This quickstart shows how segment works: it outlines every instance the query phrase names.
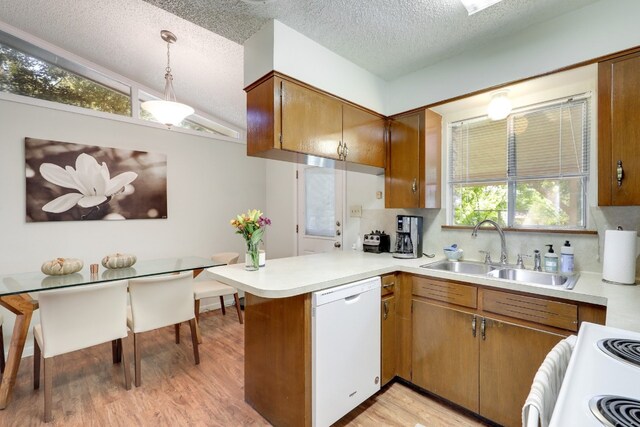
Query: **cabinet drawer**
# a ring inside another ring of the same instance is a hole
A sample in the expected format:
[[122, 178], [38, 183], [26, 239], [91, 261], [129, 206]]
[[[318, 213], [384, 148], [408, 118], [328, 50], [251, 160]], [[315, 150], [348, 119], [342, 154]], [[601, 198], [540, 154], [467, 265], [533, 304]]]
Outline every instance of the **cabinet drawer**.
[[467, 307], [472, 308], [477, 308], [477, 287], [431, 279], [423, 278], [414, 276], [412, 279], [412, 290], [414, 295]]
[[396, 275], [394, 274], [387, 274], [389, 275], [385, 275], [381, 276], [382, 287], [381, 292], [382, 297], [389, 295], [394, 293], [395, 289]]
[[545, 299], [526, 296], [497, 291], [483, 290], [482, 295], [483, 311], [490, 312], [529, 321], [573, 331], [578, 331], [578, 309], [577, 305], [545, 300]]

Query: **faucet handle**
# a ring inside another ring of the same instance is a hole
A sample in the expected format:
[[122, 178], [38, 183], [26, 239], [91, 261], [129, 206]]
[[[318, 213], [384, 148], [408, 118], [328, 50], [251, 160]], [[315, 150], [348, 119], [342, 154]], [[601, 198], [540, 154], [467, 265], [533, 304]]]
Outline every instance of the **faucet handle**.
[[525, 254], [523, 255], [519, 253], [518, 252], [517, 257], [516, 268], [521, 269], [525, 269], [525, 267], [523, 261], [523, 257], [530, 258], [533, 256]]
[[490, 253], [489, 251], [479, 250], [479, 254], [480, 253], [484, 254], [484, 263], [487, 264], [491, 264], [492, 262], [491, 258]]

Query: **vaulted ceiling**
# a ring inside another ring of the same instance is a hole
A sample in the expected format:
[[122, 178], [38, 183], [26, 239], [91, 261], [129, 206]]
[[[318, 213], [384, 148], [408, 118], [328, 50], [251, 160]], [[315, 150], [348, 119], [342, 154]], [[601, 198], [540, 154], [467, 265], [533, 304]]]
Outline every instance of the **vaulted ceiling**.
[[177, 35], [179, 41], [172, 49], [172, 65], [176, 92], [179, 99], [225, 122], [241, 128], [245, 127], [245, 96], [243, 90], [243, 42], [271, 19], [276, 19], [384, 79], [391, 80], [449, 57], [508, 36], [526, 27], [592, 3], [597, 0], [507, 0], [469, 17], [459, 0], [139, 0], [80, 1], [72, 0], [1, 0], [0, 5], [0, 20], [50, 43], [158, 91], [162, 91], [166, 49], [159, 35], [160, 29], [169, 29]]

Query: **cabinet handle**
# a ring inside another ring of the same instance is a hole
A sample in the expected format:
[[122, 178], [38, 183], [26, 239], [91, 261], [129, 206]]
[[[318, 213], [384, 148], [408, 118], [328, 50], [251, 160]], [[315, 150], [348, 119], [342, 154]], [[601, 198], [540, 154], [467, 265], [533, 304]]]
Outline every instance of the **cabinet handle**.
[[388, 284], [383, 284], [382, 287], [386, 289], [389, 288], [393, 287], [395, 284], [395, 282], [392, 282]]
[[617, 179], [617, 186], [620, 187], [621, 187], [623, 178], [624, 177], [624, 173], [621, 160], [618, 160], [617, 163], [616, 171]]
[[385, 301], [383, 304], [383, 318], [385, 321], [388, 317], [389, 308], [388, 301]]
[[346, 141], [343, 145], [343, 160], [346, 160], [347, 157], [349, 152], [349, 149], [346, 143]]
[[485, 340], [486, 338], [486, 332], [485, 334], [486, 328], [486, 320], [484, 317], [481, 322], [481, 334], [482, 340]]
[[341, 141], [340, 140], [337, 148], [337, 152], [339, 159], [342, 159], [343, 153], [343, 145]]
[[476, 316], [474, 315], [472, 319], [472, 335], [475, 339], [476, 335]]
[[417, 179], [414, 178], [412, 185], [412, 192], [415, 193], [417, 192]]

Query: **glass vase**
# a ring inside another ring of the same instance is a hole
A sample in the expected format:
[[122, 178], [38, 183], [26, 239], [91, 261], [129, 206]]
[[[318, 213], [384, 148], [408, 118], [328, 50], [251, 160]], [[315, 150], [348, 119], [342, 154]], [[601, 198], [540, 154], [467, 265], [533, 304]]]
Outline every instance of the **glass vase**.
[[245, 269], [248, 271], [254, 271], [259, 269], [259, 245], [247, 242], [247, 251], [245, 255]]

